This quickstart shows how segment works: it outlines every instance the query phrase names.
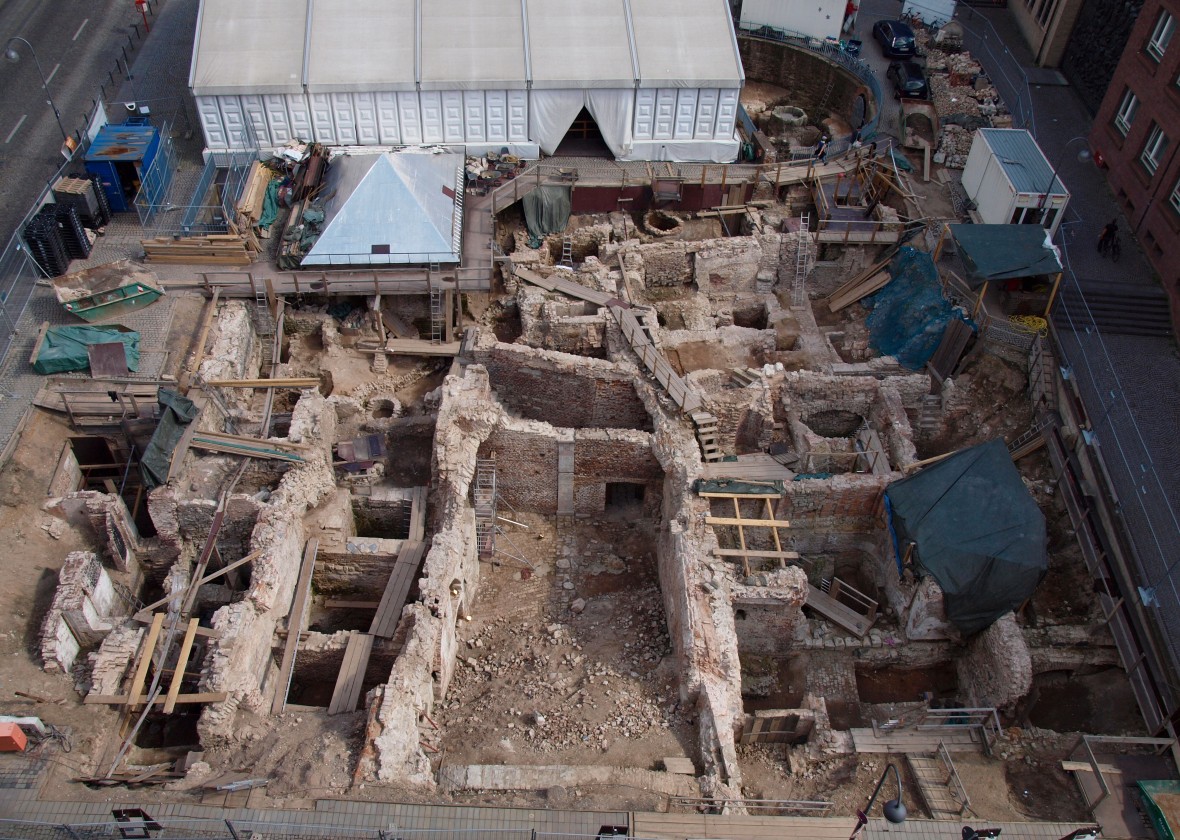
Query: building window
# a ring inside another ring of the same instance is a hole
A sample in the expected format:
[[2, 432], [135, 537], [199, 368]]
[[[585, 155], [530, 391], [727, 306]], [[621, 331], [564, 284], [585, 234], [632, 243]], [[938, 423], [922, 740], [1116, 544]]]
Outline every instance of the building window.
[[1114, 125], [1124, 137], [1128, 134], [1130, 127], [1139, 106], [1139, 100], [1133, 91], [1127, 89], [1114, 119]]
[[1039, 24], [1042, 29], [1046, 29], [1056, 9], [1057, 4], [1057, 0], [1044, 0], [1040, 8], [1037, 13], [1037, 19]]
[[1161, 127], [1153, 122], [1147, 141], [1139, 158], [1140, 162], [1149, 173], [1154, 174], [1158, 167], [1168, 146], [1169, 139], [1164, 133]]
[[1173, 210], [1179, 214], [1180, 214], [1180, 179], [1178, 179], [1174, 188], [1169, 197], [1169, 203]]
[[1172, 38], [1175, 28], [1175, 19], [1166, 9], [1161, 11], [1146, 47], [1147, 53], [1157, 61], [1161, 60]]

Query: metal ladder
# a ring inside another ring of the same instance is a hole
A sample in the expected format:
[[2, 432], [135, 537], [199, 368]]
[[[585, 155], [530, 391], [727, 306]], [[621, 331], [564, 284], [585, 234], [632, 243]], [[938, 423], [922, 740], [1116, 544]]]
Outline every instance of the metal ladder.
[[477, 459], [475, 480], [473, 484], [473, 505], [476, 521], [477, 554], [480, 559], [490, 559], [495, 555], [496, 517], [496, 461], [492, 459]]
[[432, 279], [429, 285], [430, 301], [431, 343], [437, 345], [443, 342], [445, 331], [444, 293], [441, 286], [435, 284]]
[[256, 332], [260, 337], [273, 335], [274, 325], [264, 285], [255, 282], [254, 286], [256, 306]]
[[809, 229], [809, 214], [803, 212], [800, 216], [796, 250], [795, 273], [792, 286], [791, 304], [793, 308], [801, 308], [807, 304], [806, 285], [806, 279], [810, 259], [811, 243]]
[[568, 236], [563, 238], [562, 247], [562, 256], [559, 264], [572, 269], [574, 265], [572, 255], [572, 238]]

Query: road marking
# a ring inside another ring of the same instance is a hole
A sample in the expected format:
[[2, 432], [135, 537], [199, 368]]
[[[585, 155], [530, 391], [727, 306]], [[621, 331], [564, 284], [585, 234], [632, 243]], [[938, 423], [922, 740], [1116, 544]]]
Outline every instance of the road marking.
[[46, 83], [50, 82], [54, 77], [60, 68], [61, 64], [59, 62], [53, 69], [46, 79]]
[[89, 17], [82, 22], [71, 41], [76, 41], [81, 34], [83, 30], [87, 25], [89, 21]]
[[21, 127], [27, 118], [27, 114], [24, 114], [19, 120], [16, 125], [5, 139], [5, 144], [7, 144], [11, 141], [13, 137]]

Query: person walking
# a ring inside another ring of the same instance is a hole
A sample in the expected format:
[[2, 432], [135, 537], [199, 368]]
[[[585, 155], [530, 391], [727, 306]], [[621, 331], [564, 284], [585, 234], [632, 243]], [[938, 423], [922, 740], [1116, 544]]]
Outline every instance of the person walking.
[[1097, 247], [1099, 254], [1106, 254], [1111, 248], [1118, 236], [1117, 218], [1104, 226], [1098, 240]]
[[815, 152], [815, 157], [820, 164], [826, 163], [826, 158], [828, 139], [826, 136], [821, 136], [821, 138], [817, 145]]

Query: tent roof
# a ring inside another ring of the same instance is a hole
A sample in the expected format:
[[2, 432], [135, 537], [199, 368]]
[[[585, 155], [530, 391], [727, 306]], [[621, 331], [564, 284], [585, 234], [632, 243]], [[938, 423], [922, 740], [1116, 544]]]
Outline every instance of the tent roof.
[[558, 0], [319, 0], [315, 3], [282, 4], [279, 0], [201, 0], [190, 80], [194, 95], [348, 92], [549, 88], [740, 87], [744, 78], [727, 4], [721, 0], [607, 0], [582, 5]]
[[454, 196], [462, 174], [463, 155], [433, 152], [417, 149], [341, 155], [332, 158], [322, 193], [332, 197], [324, 202], [325, 219], [322, 232], [301, 262], [305, 265], [357, 265], [420, 264], [432, 262], [456, 262], [460, 260], [461, 213]]
[[951, 455], [913, 475], [890, 484], [886, 491], [891, 525], [900, 543], [914, 541], [917, 564], [936, 579], [946, 596], [947, 617], [964, 633], [973, 633], [988, 627], [996, 618], [1019, 605], [1032, 594], [1048, 567], [1045, 518], [1026, 488], [1003, 440], [998, 438]]
[[994, 224], [952, 224], [947, 227], [958, 245], [972, 288], [982, 286], [985, 281], [1026, 277], [1059, 273], [1062, 269], [1056, 249], [1049, 240], [1047, 231], [1038, 225]]
[[979, 135], [991, 150], [1011, 183], [1018, 193], [1044, 194], [1048, 189], [1050, 195], [1069, 195], [1068, 191], [1030, 132], [1024, 129], [980, 128]]

